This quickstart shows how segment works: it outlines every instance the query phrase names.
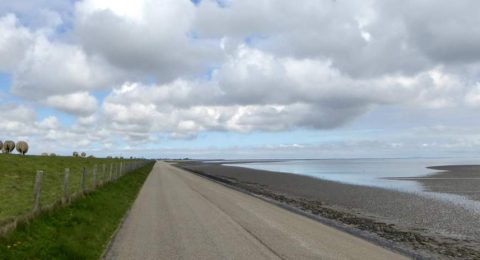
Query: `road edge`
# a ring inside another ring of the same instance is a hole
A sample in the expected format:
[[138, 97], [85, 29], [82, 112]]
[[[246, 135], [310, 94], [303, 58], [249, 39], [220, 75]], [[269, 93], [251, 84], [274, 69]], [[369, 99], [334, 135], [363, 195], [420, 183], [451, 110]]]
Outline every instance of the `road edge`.
[[111, 249], [113, 244], [116, 239], [119, 232], [124, 225], [126, 220], [129, 216], [131, 212], [131, 210], [137, 199], [140, 192], [145, 184], [146, 181], [150, 175], [153, 171], [153, 169], [158, 161], [156, 161], [150, 172], [146, 178], [135, 199], [126, 212], [120, 221], [120, 222], [115, 230], [110, 237], [109, 241], [106, 245], [104, 250], [101, 255], [99, 259], [108, 259], [106, 258]]

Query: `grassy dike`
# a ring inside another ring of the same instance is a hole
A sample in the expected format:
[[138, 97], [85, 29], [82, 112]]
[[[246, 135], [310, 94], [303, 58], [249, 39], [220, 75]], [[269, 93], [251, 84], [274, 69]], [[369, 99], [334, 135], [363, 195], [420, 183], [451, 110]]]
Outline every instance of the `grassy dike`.
[[146, 166], [126, 175], [115, 182], [108, 184], [102, 188], [85, 196], [65, 208], [61, 208], [42, 214], [27, 224], [20, 226], [13, 232], [4, 237], [0, 237], [0, 259], [98, 259], [102, 253], [121, 220], [135, 199], [146, 178], [154, 165], [153, 161]]
[[132, 160], [111, 159], [101, 158], [84, 158], [64, 156], [23, 156], [16, 154], [0, 154], [0, 227], [7, 223], [20, 216], [29, 213], [32, 209], [35, 175], [37, 170], [44, 170], [42, 185], [41, 204], [46, 207], [53, 204], [63, 197], [63, 186], [64, 172], [65, 168], [70, 168], [70, 174], [69, 189], [71, 193], [79, 192], [81, 188], [80, 183], [82, 168], [85, 167], [89, 170], [86, 182], [87, 188], [92, 188], [92, 169], [96, 164], [98, 167], [98, 180], [102, 181], [107, 175], [103, 174], [103, 165], [105, 165], [108, 174], [110, 165], [117, 165], [121, 162], [131, 162]]

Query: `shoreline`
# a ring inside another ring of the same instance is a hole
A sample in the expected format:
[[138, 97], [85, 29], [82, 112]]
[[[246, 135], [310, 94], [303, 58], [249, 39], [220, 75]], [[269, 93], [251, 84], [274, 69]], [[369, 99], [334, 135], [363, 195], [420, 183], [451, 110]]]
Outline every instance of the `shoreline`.
[[451, 257], [476, 258], [480, 257], [480, 250], [476, 247], [480, 238], [480, 217], [454, 205], [435, 200], [401, 192], [369, 187], [358, 186], [328, 181], [306, 176], [277, 172], [264, 171], [232, 166], [225, 166], [220, 163], [208, 164], [196, 161], [176, 163], [179, 167], [202, 176], [224, 184], [287, 206], [304, 213], [325, 219], [329, 224], [348, 232], [361, 233], [361, 237], [374, 240], [395, 250], [402, 250], [421, 257], [429, 257], [433, 255], [447, 258]]

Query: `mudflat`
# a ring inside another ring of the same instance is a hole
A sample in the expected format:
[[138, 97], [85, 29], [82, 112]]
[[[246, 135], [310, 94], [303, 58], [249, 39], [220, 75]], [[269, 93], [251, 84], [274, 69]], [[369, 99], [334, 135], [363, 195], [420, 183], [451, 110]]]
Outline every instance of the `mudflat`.
[[425, 189], [433, 192], [453, 194], [464, 196], [472, 200], [480, 201], [480, 165], [448, 165], [446, 166], [432, 166], [427, 168], [442, 171], [429, 176], [402, 178], [394, 178], [396, 179], [417, 181], [422, 184]]
[[[425, 257], [456, 257], [478, 259], [480, 255], [480, 214], [474, 210], [453, 203], [415, 194], [370, 187], [350, 185], [298, 175], [249, 169], [240, 167], [226, 166], [214, 163], [190, 162], [182, 162], [179, 166], [190, 171], [226, 184], [237, 187], [248, 192], [280, 202], [351, 229], [360, 230], [362, 234], [366, 232], [381, 240], [392, 243], [397, 247]], [[469, 174], [456, 167], [457, 173], [450, 173], [440, 172], [439, 175], [452, 174], [471, 178], [480, 167], [475, 165], [476, 169], [468, 166]]]

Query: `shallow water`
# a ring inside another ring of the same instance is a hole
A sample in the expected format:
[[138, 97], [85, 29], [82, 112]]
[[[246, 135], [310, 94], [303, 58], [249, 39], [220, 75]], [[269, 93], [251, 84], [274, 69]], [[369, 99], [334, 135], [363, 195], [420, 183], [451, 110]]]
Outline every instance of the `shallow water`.
[[433, 159], [417, 158], [411, 158], [407, 159], [335, 159], [313, 160], [292, 160], [271, 162], [229, 163], [224, 165], [237, 166], [255, 169], [290, 173], [313, 177], [338, 182], [349, 184], [382, 188], [407, 192], [411, 192], [429, 197], [436, 197], [439, 199], [461, 205], [467, 208], [475, 210], [476, 212], [480, 211], [480, 203], [477, 201], [472, 201], [462, 196], [450, 194], [434, 193], [427, 191], [419, 182], [412, 180], [405, 180], [387, 179], [398, 177], [417, 177], [428, 176], [434, 174], [439, 171], [426, 168], [430, 166], [451, 165], [480, 164], [480, 159], [438, 158]]

